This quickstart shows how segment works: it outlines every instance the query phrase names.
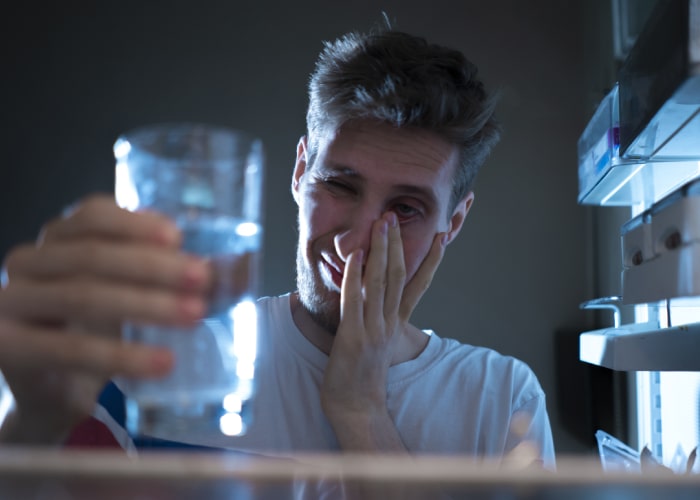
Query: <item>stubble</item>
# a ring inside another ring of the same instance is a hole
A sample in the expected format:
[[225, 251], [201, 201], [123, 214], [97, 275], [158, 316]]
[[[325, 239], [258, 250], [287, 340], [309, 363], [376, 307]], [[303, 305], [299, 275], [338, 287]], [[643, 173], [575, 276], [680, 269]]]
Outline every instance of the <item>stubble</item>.
[[297, 271], [297, 285], [300, 302], [315, 323], [324, 329], [331, 335], [335, 336], [340, 320], [340, 294], [327, 289], [318, 275], [305, 260], [301, 243], [297, 249], [296, 263]]

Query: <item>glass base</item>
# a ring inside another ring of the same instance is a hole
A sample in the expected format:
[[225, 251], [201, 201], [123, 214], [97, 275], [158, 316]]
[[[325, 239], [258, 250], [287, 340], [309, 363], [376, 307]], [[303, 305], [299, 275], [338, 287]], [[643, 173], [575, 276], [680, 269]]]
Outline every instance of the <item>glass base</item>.
[[127, 398], [126, 405], [126, 428], [131, 436], [148, 436], [177, 441], [179, 436], [186, 436], [196, 433], [210, 433], [219, 432], [224, 435], [233, 436], [245, 434], [251, 420], [249, 405], [244, 402], [240, 412], [227, 411], [220, 402], [191, 404], [186, 406], [145, 405]]

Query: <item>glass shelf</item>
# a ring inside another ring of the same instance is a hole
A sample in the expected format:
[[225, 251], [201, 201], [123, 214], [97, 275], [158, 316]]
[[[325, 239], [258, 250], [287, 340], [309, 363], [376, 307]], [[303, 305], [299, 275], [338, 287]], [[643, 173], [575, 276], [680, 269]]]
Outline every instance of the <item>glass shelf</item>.
[[620, 70], [615, 87], [601, 102], [578, 142], [579, 203], [606, 206], [649, 206], [670, 194], [675, 190], [700, 176], [700, 22], [700, 0], [686, 0], [659, 3], [646, 27], [639, 37]]
[[[687, 183], [700, 177], [700, 75], [685, 83], [683, 93], [686, 99], [696, 99], [696, 104], [679, 104], [675, 100], [678, 96], [664, 104], [650, 123], [629, 146], [626, 152], [621, 156], [618, 86], [604, 99], [579, 140], [579, 203], [603, 206], [638, 206], [647, 207], [665, 197]], [[688, 96], [687, 86], [698, 88], [696, 94]]]
[[615, 370], [626, 371], [700, 371], [700, 323], [674, 327], [660, 328], [657, 323], [635, 323], [613, 328], [602, 329], [583, 333], [579, 336], [581, 361]]
[[688, 182], [700, 177], [700, 159], [695, 159], [683, 161], [660, 161], [644, 162], [629, 160], [625, 161], [617, 157], [597, 176], [589, 189], [579, 193], [578, 203], [583, 204], [605, 206], [648, 206], [670, 194]]

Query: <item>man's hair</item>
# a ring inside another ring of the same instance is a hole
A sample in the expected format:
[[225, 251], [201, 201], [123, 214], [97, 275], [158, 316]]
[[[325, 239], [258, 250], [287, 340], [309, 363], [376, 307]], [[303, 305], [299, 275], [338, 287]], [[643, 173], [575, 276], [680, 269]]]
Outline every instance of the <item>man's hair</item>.
[[311, 166], [318, 152], [319, 141], [326, 134], [335, 132], [346, 122], [358, 119], [378, 120], [399, 127], [415, 127], [432, 131], [459, 148], [459, 165], [453, 179], [450, 210], [471, 190], [476, 174], [500, 136], [500, 129], [494, 118], [495, 99], [487, 94], [482, 83], [477, 77], [477, 67], [456, 50], [429, 43], [423, 38], [392, 30], [380, 30], [366, 34], [350, 33], [333, 42], [325, 42], [309, 84], [309, 105], [307, 115], [309, 154], [308, 162]]

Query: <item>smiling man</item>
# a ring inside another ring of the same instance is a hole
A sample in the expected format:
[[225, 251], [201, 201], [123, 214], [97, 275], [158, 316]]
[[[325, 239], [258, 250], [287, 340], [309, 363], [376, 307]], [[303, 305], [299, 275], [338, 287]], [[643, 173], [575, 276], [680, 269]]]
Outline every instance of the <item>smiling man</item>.
[[[500, 135], [493, 117], [494, 103], [477, 78], [477, 70], [461, 53], [404, 33], [389, 30], [347, 35], [324, 47], [310, 82], [306, 135], [299, 140], [290, 189], [298, 206], [297, 291], [280, 296], [261, 298], [258, 303], [262, 325], [259, 339], [258, 392], [253, 401], [254, 420], [245, 436], [230, 438], [216, 432], [153, 436], [163, 442], [272, 453], [339, 450], [458, 454], [499, 459], [527, 443], [536, 460], [553, 467], [554, 453], [544, 394], [534, 374], [524, 363], [486, 348], [465, 345], [432, 331], [419, 329], [410, 323], [411, 314], [428, 287], [448, 245], [459, 233], [474, 201], [473, 179]], [[172, 222], [156, 214], [135, 214], [118, 209], [111, 198], [97, 196], [89, 198], [67, 216], [45, 226], [38, 245], [18, 247], [6, 260], [7, 276], [0, 298], [0, 366], [14, 392], [17, 406], [0, 430], [0, 438], [8, 442], [88, 442], [84, 429], [97, 420], [111, 430], [111, 439], [125, 448], [155, 443], [135, 443], [120, 426], [121, 394], [111, 382], [94, 405], [105, 383], [114, 376], [156, 377], [170, 370], [173, 358], [163, 349], [120, 343], [118, 324], [126, 319], [159, 323], [189, 322], [201, 316], [212, 277], [206, 262], [181, 254], [179, 232]], [[76, 257], [87, 248], [99, 249], [88, 265]], [[118, 264], [125, 271], [118, 277], [108, 270]], [[86, 314], [101, 310], [100, 323]], [[93, 293], [80, 292], [87, 282]]]
[[[297, 256], [298, 292], [292, 299], [293, 318], [306, 338], [324, 353], [331, 355], [322, 386], [323, 412], [330, 417], [343, 448], [371, 449], [380, 440], [397, 449], [402, 449], [400, 437], [395, 433], [386, 404], [387, 368], [416, 358], [425, 348], [430, 337], [408, 323], [409, 316], [430, 279], [445, 245], [458, 233], [473, 198], [470, 192], [449, 212], [451, 184], [457, 167], [457, 148], [430, 131], [363, 119], [348, 122], [322, 140], [313, 166], [306, 161], [309, 156], [307, 139], [300, 140], [292, 187], [299, 209], [299, 246]], [[425, 266], [417, 281], [413, 282], [423, 262]], [[344, 439], [343, 427], [351, 430], [348, 439]]]

